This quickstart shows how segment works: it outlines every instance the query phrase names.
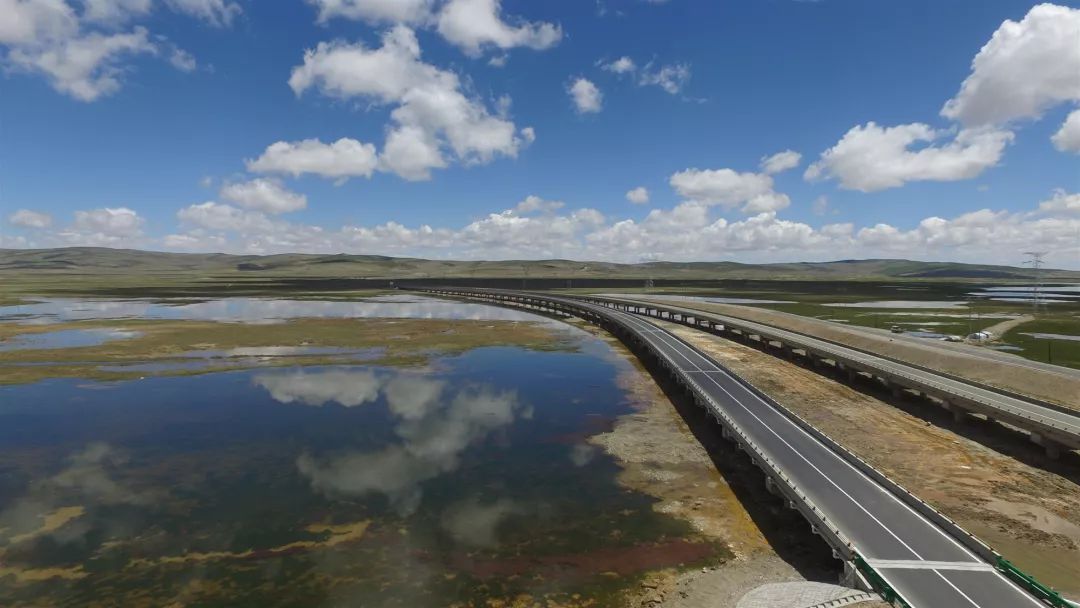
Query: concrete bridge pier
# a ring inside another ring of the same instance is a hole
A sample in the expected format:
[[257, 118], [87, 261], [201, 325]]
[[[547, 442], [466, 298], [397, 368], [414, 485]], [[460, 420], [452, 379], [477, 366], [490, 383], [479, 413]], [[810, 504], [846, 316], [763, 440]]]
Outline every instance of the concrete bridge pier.
[[1043, 447], [1046, 453], [1046, 456], [1052, 460], [1058, 460], [1061, 456], [1062, 452], [1068, 450], [1068, 446], [1037, 433], [1032, 433], [1030, 437], [1032, 442]]

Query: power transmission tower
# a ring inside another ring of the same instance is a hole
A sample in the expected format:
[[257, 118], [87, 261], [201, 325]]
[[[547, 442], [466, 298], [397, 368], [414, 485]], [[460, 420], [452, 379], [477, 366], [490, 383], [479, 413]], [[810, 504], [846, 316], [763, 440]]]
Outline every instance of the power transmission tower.
[[1040, 271], [1044, 262], [1044, 258], [1049, 252], [1028, 251], [1023, 253], [1030, 258], [1023, 264], [1032, 266], [1035, 279], [1035, 284], [1032, 292], [1033, 312], [1036, 317], [1039, 311], [1039, 307], [1041, 302], [1042, 278]]

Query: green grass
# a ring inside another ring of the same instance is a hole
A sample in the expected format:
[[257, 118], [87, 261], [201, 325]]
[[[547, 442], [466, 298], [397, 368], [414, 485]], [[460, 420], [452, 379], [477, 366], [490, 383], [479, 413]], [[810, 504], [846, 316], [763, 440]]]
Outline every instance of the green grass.
[[1080, 317], [1072, 316], [1055, 316], [1026, 323], [1006, 333], [1004, 339], [1007, 343], [1020, 347], [1024, 351], [1016, 353], [1030, 359], [1069, 367], [1080, 368], [1080, 341], [1056, 339], [1043, 339], [1025, 335], [1029, 333], [1041, 333], [1080, 336]]

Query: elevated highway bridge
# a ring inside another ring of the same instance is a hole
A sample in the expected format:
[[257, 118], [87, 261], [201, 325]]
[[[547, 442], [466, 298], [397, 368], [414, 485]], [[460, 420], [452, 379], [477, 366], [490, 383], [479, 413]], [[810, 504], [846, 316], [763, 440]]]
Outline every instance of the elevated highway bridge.
[[[876, 591], [896, 605], [917, 608], [1013, 608], [1054, 606], [1060, 608], [1075, 606], [1020, 572], [993, 550], [790, 411], [689, 344], [628, 309], [645, 305], [496, 290], [435, 287], [415, 289], [438, 295], [475, 299], [577, 316], [608, 329], [643, 356], [651, 357], [717, 421], [724, 436], [736, 443], [766, 475], [766, 485], [792, 509], [797, 509], [844, 563], [843, 583]], [[661, 312], [652, 304], [655, 317]]]

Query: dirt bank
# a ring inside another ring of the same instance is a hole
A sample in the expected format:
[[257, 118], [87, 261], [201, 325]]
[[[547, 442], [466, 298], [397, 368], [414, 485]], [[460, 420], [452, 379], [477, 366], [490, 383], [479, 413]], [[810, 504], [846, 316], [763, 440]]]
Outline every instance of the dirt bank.
[[736, 305], [694, 302], [679, 302], [679, 306], [732, 316], [843, 343], [853, 347], [878, 353], [917, 365], [941, 371], [1046, 400], [1080, 410], [1080, 371], [1032, 362], [1015, 356], [970, 345], [949, 343], [892, 335], [886, 331], [869, 328], [843, 326], [825, 321], [767, 309]]
[[838, 568], [824, 543], [809, 533], [807, 525], [795, 512], [786, 509], [766, 491], [761, 472], [719, 436], [719, 432], [701, 410], [675, 392], [665, 393], [665, 387], [658, 385], [632, 354], [610, 336], [585, 325], [580, 327], [608, 341], [617, 354], [632, 362], [633, 367], [618, 378], [635, 412], [619, 419], [611, 431], [592, 436], [588, 441], [604, 449], [623, 465], [617, 481], [623, 486], [656, 497], [656, 510], [690, 522], [703, 537], [726, 543], [734, 558], [713, 568], [684, 571], [664, 570], [650, 574], [636, 592], [630, 593], [627, 602], [631, 607], [659, 605], [676, 608], [733, 608], [741, 595], [765, 583], [808, 580], [835, 582]]
[[943, 411], [930, 404], [914, 401], [885, 402], [774, 356], [679, 325], [664, 323], [667, 328], [694, 344], [792, 410], [972, 532], [1036, 577], [1072, 596], [1080, 596], [1080, 459], [1070, 454], [1060, 462], [1047, 461], [1038, 448], [1000, 427], [979, 421], [956, 424]]

